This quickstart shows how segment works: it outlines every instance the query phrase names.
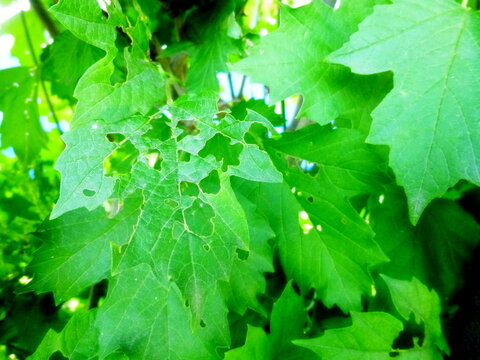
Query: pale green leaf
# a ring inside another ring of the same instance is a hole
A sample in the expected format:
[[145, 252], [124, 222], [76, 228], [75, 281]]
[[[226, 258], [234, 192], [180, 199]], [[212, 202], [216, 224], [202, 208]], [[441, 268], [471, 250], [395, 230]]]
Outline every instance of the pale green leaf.
[[78, 38], [90, 44], [107, 51], [115, 47], [116, 32], [114, 24], [108, 22], [106, 16], [102, 14], [101, 8], [96, 0], [62, 0], [51, 8], [50, 11], [58, 20]]
[[38, 157], [40, 151], [46, 144], [47, 139], [40, 125], [37, 101], [38, 91], [34, 73], [31, 73], [27, 67], [16, 67], [0, 71], [0, 109], [3, 113], [3, 118], [0, 129], [1, 133], [1, 148], [5, 149], [11, 146], [14, 150], [19, 159], [28, 164]]
[[[13, 17], [2, 23], [0, 23], [0, 34], [11, 34], [14, 38], [14, 42], [11, 51], [11, 55], [18, 59], [22, 66], [35, 66], [34, 55], [38, 59], [41, 53], [42, 43], [44, 47], [47, 43], [47, 39], [45, 35], [46, 30], [44, 25], [39, 18], [33, 9], [30, 9], [14, 15]], [[34, 54], [32, 54], [32, 50], [29, 43], [29, 39], [33, 48]], [[27, 31], [29, 37], [27, 39]]]
[[371, 74], [389, 71], [394, 72], [394, 88], [372, 114], [373, 123], [368, 142], [390, 145], [390, 163], [397, 176], [399, 184], [404, 186], [409, 202], [410, 219], [415, 224], [429, 202], [463, 179], [480, 185], [480, 106], [478, 100], [479, 65], [473, 60], [480, 57], [480, 17], [477, 12], [470, 11], [449, 0], [435, 0], [419, 4], [416, 0], [394, 0], [392, 5], [378, 6], [373, 14], [360, 25], [360, 30], [340, 49], [330, 56], [330, 60], [348, 66], [355, 72], [361, 74]]
[[52, 82], [51, 88], [53, 93], [61, 97], [74, 101], [73, 96], [74, 90], [80, 78], [88, 68], [100, 59], [104, 53], [100, 50], [80, 40], [69, 31], [65, 31], [59, 35], [49, 49], [47, 58], [44, 62], [42, 70], [42, 77]]

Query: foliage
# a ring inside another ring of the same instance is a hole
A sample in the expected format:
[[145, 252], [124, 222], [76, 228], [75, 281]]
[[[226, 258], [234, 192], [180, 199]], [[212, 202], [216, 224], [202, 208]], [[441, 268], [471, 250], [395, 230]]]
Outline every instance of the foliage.
[[[55, 2], [31, 0], [31, 9], [20, 13], [2, 25], [2, 32], [16, 37], [12, 52], [20, 64], [0, 71], [0, 109], [1, 113], [0, 198], [0, 357], [39, 359], [379, 359], [440, 359], [449, 354], [447, 318], [455, 312], [454, 295], [463, 284], [463, 268], [480, 239], [479, 224], [461, 205], [480, 183], [480, 123], [477, 96], [480, 19], [477, 10], [451, 0], [434, 0], [420, 4], [411, 0], [345, 0], [340, 3], [317, 0], [299, 7], [265, 1], [62, 0]], [[268, 103], [246, 96], [250, 80], [266, 85]], [[218, 80], [228, 71], [242, 73], [237, 87], [230, 72], [221, 90]], [[287, 115], [287, 106], [299, 110], [293, 116]]]

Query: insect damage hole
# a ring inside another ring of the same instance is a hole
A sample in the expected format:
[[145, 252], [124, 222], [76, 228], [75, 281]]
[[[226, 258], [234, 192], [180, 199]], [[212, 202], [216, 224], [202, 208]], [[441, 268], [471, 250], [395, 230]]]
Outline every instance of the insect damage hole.
[[96, 193], [96, 191], [88, 189], [84, 189], [83, 192], [84, 195], [88, 197], [93, 197]]
[[236, 252], [236, 253], [239, 259], [243, 261], [247, 260], [249, 256], [249, 251], [244, 250], [242, 249], [238, 249], [237, 247]]

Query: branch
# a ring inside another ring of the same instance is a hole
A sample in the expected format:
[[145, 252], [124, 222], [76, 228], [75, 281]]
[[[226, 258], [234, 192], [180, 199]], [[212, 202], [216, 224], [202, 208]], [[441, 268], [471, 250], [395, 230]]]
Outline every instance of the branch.
[[30, 0], [30, 2], [31, 6], [45, 27], [48, 31], [52, 38], [55, 38], [60, 32], [55, 22], [53, 21], [48, 12], [41, 1], [42, 0]]
[[[36, 67], [39, 68], [39, 63], [36, 56], [35, 51], [26, 21], [26, 19], [23, 11], [20, 12], [21, 19], [27, 41], [31, 54], [33, 61]], [[40, 74], [40, 83], [46, 99], [49, 108], [57, 129], [62, 136], [63, 133], [59, 121], [56, 115], [55, 110], [51, 101], [44, 81]]]

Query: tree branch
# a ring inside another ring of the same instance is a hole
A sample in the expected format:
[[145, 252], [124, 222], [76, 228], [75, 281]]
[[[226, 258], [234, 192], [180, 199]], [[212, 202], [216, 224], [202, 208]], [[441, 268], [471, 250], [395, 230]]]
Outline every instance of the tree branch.
[[30, 4], [33, 9], [43, 24], [50, 34], [52, 38], [55, 38], [60, 32], [55, 22], [53, 21], [48, 12], [41, 1], [42, 0], [30, 0]]

